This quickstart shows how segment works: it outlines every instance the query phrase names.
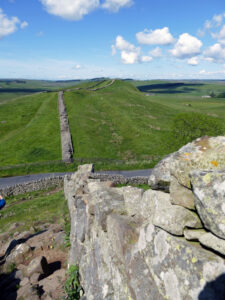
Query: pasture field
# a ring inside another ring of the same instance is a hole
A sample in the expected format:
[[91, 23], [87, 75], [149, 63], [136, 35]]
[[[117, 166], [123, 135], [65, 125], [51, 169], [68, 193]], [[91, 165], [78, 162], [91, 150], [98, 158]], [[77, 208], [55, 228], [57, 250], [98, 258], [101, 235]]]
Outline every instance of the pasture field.
[[0, 106], [0, 165], [2, 166], [26, 163], [45, 161], [61, 159], [61, 151], [59, 127], [59, 119], [57, 107], [57, 93], [40, 93], [42, 94], [28, 96], [14, 100]]
[[[75, 152], [73, 157], [95, 159], [101, 161], [109, 159], [108, 167], [117, 169], [121, 167], [120, 163], [116, 164], [116, 160], [128, 161], [122, 168], [134, 168], [151, 167], [159, 158], [176, 150], [176, 147], [171, 140], [171, 127], [173, 118], [177, 113], [194, 111], [203, 113], [220, 118], [225, 121], [225, 99], [212, 98], [208, 99], [200, 97], [206, 94], [207, 91], [217, 87], [217, 84], [207, 84], [185, 83], [179, 84], [175, 83], [155, 82], [152, 84], [147, 83], [146, 90], [143, 94], [143, 85], [135, 87], [135, 82], [130, 83], [122, 81], [116, 81], [113, 85], [101, 90], [95, 92], [87, 91], [83, 91], [69, 92], [65, 94], [66, 104]], [[224, 85], [219, 85], [218, 90], [223, 91]], [[157, 93], [148, 92], [154, 89]], [[106, 162], [104, 168], [108, 168]], [[111, 162], [110, 159], [115, 160]]]
[[[225, 81], [183, 81], [179, 82], [171, 81], [124, 81], [116, 80], [111, 86], [92, 92], [84, 88], [105, 86], [112, 80], [108, 79], [99, 79], [95, 81], [79, 81], [57, 82], [36, 81], [14, 82], [0, 82], [0, 122], [0, 176], [8, 176], [33, 173], [63, 171], [74, 171], [78, 164], [92, 162], [96, 164], [96, 170], [150, 168], [165, 155], [177, 150], [177, 146], [171, 138], [171, 128], [174, 116], [182, 112], [200, 112], [221, 119], [225, 127], [225, 98], [201, 98], [212, 92], [217, 94], [225, 91]], [[57, 90], [78, 87], [85, 89], [65, 91], [65, 100], [74, 148], [74, 163], [68, 166], [61, 162], [61, 150], [57, 96]], [[3, 92], [7, 85], [10, 92], [10, 98], [4, 98]], [[18, 97], [18, 85], [27, 95]], [[48, 93], [30, 94], [40, 92], [42, 88], [49, 91]]]
[[81, 82], [79, 81], [55, 81], [33, 80], [19, 80], [15, 79], [15, 80], [0, 79], [0, 105], [9, 101], [9, 100], [21, 97], [35, 93], [39, 93], [45, 91], [57, 91], [63, 88], [67, 88], [71, 86], [73, 86]]

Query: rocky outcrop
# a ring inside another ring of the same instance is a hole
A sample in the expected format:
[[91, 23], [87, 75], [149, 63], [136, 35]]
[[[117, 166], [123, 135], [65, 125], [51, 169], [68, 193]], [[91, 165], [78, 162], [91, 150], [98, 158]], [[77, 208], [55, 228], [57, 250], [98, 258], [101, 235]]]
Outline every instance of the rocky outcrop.
[[18, 233], [19, 232], [14, 233], [14, 238], [12, 241], [11, 232], [1, 234], [2, 239], [0, 245], [0, 289], [1, 293], [0, 297], [2, 300], [29, 299], [40, 299], [42, 300], [47, 299], [51, 300], [61, 299], [64, 293], [64, 285], [66, 277], [65, 263], [67, 256], [65, 252], [67, 252], [64, 245], [65, 239], [65, 233], [62, 229], [62, 226], [57, 224], [44, 224], [39, 226], [43, 229], [37, 233], [29, 231]]
[[190, 172], [194, 170], [219, 170], [225, 168], [225, 136], [209, 137], [205, 136], [194, 141], [184, 146], [178, 151], [173, 153], [162, 160], [158, 164], [154, 169], [149, 179], [149, 186], [154, 189], [164, 189], [168, 192], [171, 180], [171, 175], [173, 175], [181, 185], [191, 189], [191, 184], [189, 176]]
[[[206, 223], [204, 213], [198, 215], [196, 193], [192, 193], [191, 185], [193, 180], [193, 190], [199, 181], [194, 180], [194, 172], [191, 179], [185, 175], [178, 177], [179, 170], [171, 175], [176, 179], [175, 183], [186, 189], [184, 200], [179, 200], [183, 193], [179, 190], [179, 198], [173, 189], [172, 196], [165, 192], [165, 184], [157, 183], [157, 187], [161, 187], [164, 191], [144, 190], [133, 187], [114, 188], [112, 183], [91, 179], [92, 165], [80, 166], [78, 171], [71, 176], [65, 176], [64, 187], [65, 195], [68, 201], [71, 218], [71, 248], [69, 258], [69, 265], [75, 264], [79, 265], [81, 283], [84, 289], [87, 300], [123, 300], [128, 299], [141, 300], [146, 299], [150, 300], [167, 299], [174, 300], [193, 299], [200, 300], [225, 299], [225, 286], [224, 239], [214, 233]], [[171, 156], [179, 159], [183, 152], [178, 155]], [[224, 193], [221, 189], [221, 197], [225, 199]], [[170, 178], [167, 182], [169, 192]], [[220, 145], [216, 145], [217, 149], [221, 149]], [[222, 143], [224, 139], [218, 138]], [[217, 222], [215, 217], [212, 222]], [[199, 162], [199, 166], [205, 166]], [[188, 184], [184, 184], [187, 178]], [[219, 162], [222, 164], [222, 157]]]

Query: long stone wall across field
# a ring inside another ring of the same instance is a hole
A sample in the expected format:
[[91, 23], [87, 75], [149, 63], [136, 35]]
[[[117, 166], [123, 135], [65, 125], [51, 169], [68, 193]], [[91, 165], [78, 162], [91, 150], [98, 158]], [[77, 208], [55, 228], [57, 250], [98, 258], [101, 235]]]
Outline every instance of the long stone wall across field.
[[62, 151], [62, 160], [67, 163], [71, 163], [73, 160], [73, 148], [71, 135], [69, 125], [68, 119], [65, 106], [64, 99], [63, 91], [60, 91], [58, 95], [58, 105], [60, 120], [61, 143]]
[[11, 186], [0, 188], [0, 194], [4, 196], [5, 197], [22, 194], [35, 191], [48, 189], [54, 187], [63, 187], [64, 176], [56, 176], [54, 177], [50, 177], [34, 181], [18, 184]]

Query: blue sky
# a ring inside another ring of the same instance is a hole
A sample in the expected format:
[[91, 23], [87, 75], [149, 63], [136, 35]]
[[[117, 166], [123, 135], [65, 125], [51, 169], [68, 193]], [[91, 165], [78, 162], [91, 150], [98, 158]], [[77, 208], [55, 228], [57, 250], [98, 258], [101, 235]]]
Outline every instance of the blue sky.
[[55, 79], [81, 79], [106, 76], [113, 77], [144, 79], [225, 79], [225, 0], [156, 0], [15, 0], [0, 0], [0, 78]]

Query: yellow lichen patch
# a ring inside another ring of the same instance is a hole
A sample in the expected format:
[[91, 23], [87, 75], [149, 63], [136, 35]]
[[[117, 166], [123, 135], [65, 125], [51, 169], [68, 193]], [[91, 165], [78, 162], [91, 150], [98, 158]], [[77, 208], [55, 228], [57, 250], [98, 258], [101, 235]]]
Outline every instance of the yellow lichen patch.
[[218, 162], [214, 160], [210, 162], [213, 166], [217, 167], [218, 166]]
[[211, 174], [209, 173], [207, 174], [203, 177], [203, 180], [205, 184], [209, 184], [211, 180]]
[[193, 264], [197, 262], [197, 258], [193, 257], [192, 260], [192, 262]]
[[178, 244], [176, 246], [176, 248], [179, 252], [180, 248], [180, 245]]

